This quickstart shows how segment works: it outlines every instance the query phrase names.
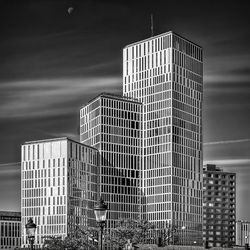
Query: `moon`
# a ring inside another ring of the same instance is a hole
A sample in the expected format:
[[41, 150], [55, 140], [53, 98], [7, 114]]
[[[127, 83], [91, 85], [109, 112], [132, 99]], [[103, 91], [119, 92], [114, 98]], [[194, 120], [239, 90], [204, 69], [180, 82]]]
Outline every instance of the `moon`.
[[67, 11], [68, 11], [69, 15], [73, 12], [74, 8], [73, 7], [69, 7]]

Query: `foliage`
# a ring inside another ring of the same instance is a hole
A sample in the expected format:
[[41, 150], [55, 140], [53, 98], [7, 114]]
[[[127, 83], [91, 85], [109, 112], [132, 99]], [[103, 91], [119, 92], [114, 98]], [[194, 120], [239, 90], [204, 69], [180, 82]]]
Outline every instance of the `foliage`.
[[144, 244], [147, 239], [149, 238], [149, 234], [151, 230], [155, 228], [155, 225], [152, 223], [146, 220], [140, 220], [142, 221], [137, 221], [137, 234], [135, 235], [136, 237], [136, 243], [139, 244]]
[[[112, 245], [114, 249], [122, 249], [129, 240], [134, 244], [144, 244], [146, 240], [149, 236], [149, 232], [154, 228], [153, 224], [147, 221], [143, 220], [136, 220], [126, 219], [128, 220], [121, 219], [119, 223], [118, 227], [111, 229], [109, 234], [104, 234], [105, 238], [104, 242], [107, 246]], [[98, 247], [98, 228], [78, 228], [75, 230], [64, 239], [58, 237], [52, 236], [46, 238], [44, 245], [44, 249], [51, 250], [65, 250], [63, 249], [72, 250], [96, 250]]]
[[106, 243], [113, 245], [115, 249], [122, 249], [128, 241], [129, 240], [134, 244], [142, 244], [146, 242], [144, 241], [148, 238], [150, 230], [154, 228], [153, 224], [149, 222], [144, 220], [140, 220], [122, 219], [119, 223], [118, 227], [111, 229], [110, 233], [107, 237]]
[[51, 250], [61, 250], [65, 249], [70, 250], [84, 250], [88, 249], [89, 250], [93, 250], [97, 249], [98, 236], [97, 229], [95, 228], [90, 228], [84, 227], [86, 228], [78, 228], [76, 229], [69, 235], [64, 239], [59, 238], [61, 237], [52, 236], [46, 237], [44, 244], [44, 249]]
[[45, 249], [49, 249], [49, 250], [51, 249], [56, 250], [65, 249], [63, 239], [62, 241], [61, 237], [53, 236], [48, 236], [45, 238], [44, 245]]
[[162, 244], [162, 246], [164, 246], [172, 244], [177, 244], [179, 239], [179, 235], [175, 232], [177, 232], [177, 227], [175, 226], [169, 226], [161, 232]]

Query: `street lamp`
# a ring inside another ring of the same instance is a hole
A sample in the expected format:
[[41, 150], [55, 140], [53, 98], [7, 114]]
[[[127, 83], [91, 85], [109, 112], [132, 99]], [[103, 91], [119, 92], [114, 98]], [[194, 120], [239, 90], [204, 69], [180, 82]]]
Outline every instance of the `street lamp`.
[[197, 242], [197, 241], [193, 241], [193, 245], [192, 244], [191, 250], [192, 250], [194, 245], [195, 247]]
[[26, 233], [27, 234], [30, 245], [31, 250], [33, 250], [33, 246], [35, 238], [36, 224], [34, 223], [32, 218], [29, 218], [28, 221], [29, 222], [25, 225]]
[[[186, 228], [187, 227], [183, 225], [181, 228], [179, 228], [175, 227], [175, 230], [173, 232], [173, 239], [174, 237], [174, 233], [177, 233], [177, 236], [182, 239], [178, 239], [179, 243], [183, 242], [183, 232]], [[173, 243], [174, 244], [175, 244], [174, 240]]]
[[247, 249], [249, 249], [248, 237], [249, 236], [245, 235], [245, 249], [249, 250]]
[[179, 228], [170, 224], [166, 221], [166, 232], [164, 228], [164, 231], [161, 230], [159, 235], [158, 238], [158, 246], [164, 246], [165, 244], [169, 245], [171, 239], [173, 246], [175, 243], [175, 239], [176, 233], [178, 237], [181, 233], [180, 229], [181, 230], [185, 230], [186, 228], [186, 226], [181, 226], [183, 227]]
[[96, 219], [97, 222], [100, 228], [101, 235], [100, 244], [100, 250], [102, 250], [103, 230], [106, 223], [107, 206], [107, 203], [106, 205], [101, 197], [100, 198], [100, 199], [94, 207], [94, 211]]

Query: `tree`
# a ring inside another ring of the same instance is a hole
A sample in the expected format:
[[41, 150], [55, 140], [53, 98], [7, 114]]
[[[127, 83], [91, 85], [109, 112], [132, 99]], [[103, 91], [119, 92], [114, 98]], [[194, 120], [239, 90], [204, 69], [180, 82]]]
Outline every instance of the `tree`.
[[110, 233], [107, 237], [106, 242], [111, 245], [116, 249], [122, 249], [128, 241], [129, 240], [134, 244], [144, 244], [146, 241], [149, 235], [150, 231], [154, 228], [153, 224], [149, 222], [144, 220], [140, 220], [122, 219], [119, 223], [118, 227], [111, 229]]
[[[140, 220], [122, 219], [119, 223], [118, 227], [111, 229], [109, 234], [104, 234], [105, 239], [104, 242], [108, 246], [112, 246], [113, 249], [122, 249], [129, 240], [133, 244], [142, 244], [146, 243], [149, 236], [151, 230], [154, 229], [154, 225], [149, 222], [144, 220]], [[98, 247], [98, 228], [86, 228], [77, 228], [73, 231], [64, 239], [57, 237], [53, 236], [47, 237], [44, 244], [44, 248], [48, 250], [65, 250], [63, 249], [72, 250], [96, 250]]]
[[61, 238], [62, 237], [52, 236], [48, 236], [45, 238], [44, 245], [45, 249], [52, 250], [56, 250], [65, 249], [64, 242]]
[[48, 250], [61, 250], [65, 249], [70, 250], [87, 250], [85, 249], [92, 250], [96, 250], [98, 246], [98, 236], [97, 229], [95, 228], [90, 227], [90, 228], [85, 227], [83, 228], [77, 228], [72, 232], [64, 239], [59, 238], [61, 237], [52, 236], [46, 237], [46, 239], [44, 243], [44, 248]]
[[139, 220], [141, 221], [137, 221], [137, 232], [135, 236], [136, 236], [135, 241], [136, 239], [137, 244], [142, 244], [146, 243], [150, 236], [150, 232], [155, 228], [155, 225], [152, 223], [146, 220]]

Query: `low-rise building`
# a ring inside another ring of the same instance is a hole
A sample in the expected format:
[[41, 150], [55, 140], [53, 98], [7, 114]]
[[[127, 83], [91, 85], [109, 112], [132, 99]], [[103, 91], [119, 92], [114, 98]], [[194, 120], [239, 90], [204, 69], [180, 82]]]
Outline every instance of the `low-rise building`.
[[21, 191], [22, 197], [21, 201], [22, 229], [22, 247], [28, 247], [29, 244], [25, 230], [25, 225], [30, 217], [32, 218], [37, 227], [36, 231], [34, 247], [43, 247], [44, 239], [53, 236], [64, 238], [71, 233], [78, 227], [89, 226], [94, 226], [96, 223], [93, 210], [94, 205], [97, 199], [97, 178], [99, 162], [98, 151], [94, 148], [82, 144], [65, 137], [59, 138], [28, 142], [22, 145], [22, 152]]
[[245, 246], [246, 244], [250, 244], [250, 222], [248, 221], [247, 221], [240, 220], [236, 222], [236, 245], [239, 246]]
[[18, 248], [21, 246], [21, 231], [20, 233], [21, 225], [21, 214], [20, 212], [0, 211], [0, 249], [10, 249], [10, 250]]

